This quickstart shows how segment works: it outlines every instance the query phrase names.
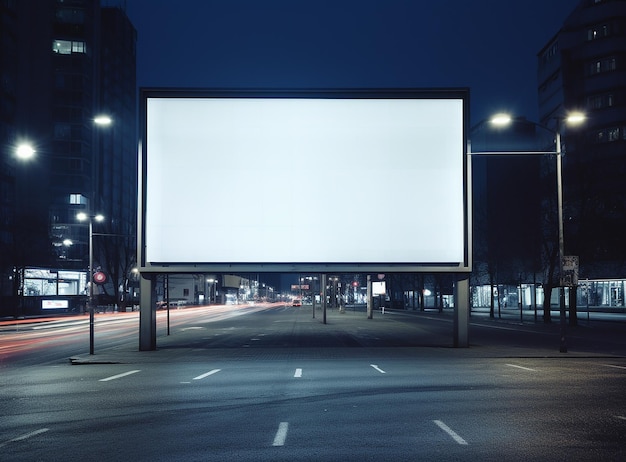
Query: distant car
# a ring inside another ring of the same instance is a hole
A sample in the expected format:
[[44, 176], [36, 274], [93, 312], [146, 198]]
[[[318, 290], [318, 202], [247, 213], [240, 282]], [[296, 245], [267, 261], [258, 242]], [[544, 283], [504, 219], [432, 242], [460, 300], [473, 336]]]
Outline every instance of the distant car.
[[292, 302], [292, 306], [294, 307], [298, 307], [302, 306], [302, 301], [299, 299], [294, 299]]

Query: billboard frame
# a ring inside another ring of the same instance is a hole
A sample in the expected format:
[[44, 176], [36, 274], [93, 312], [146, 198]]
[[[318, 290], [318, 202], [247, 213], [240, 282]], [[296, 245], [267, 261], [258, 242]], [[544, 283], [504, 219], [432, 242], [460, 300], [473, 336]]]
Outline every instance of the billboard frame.
[[[230, 273], [262, 273], [266, 272], [283, 273], [320, 273], [343, 272], [369, 273], [412, 272], [428, 272], [468, 273], [472, 271], [471, 199], [471, 160], [468, 155], [467, 144], [469, 129], [469, 88], [460, 88], [340, 89], [223, 89], [217, 88], [195, 89], [171, 88], [140, 88], [140, 118], [139, 163], [139, 189], [137, 258], [139, 271], [146, 274], [171, 273], [202, 273], [207, 272]], [[147, 135], [148, 123], [147, 119], [148, 101], [151, 98], [243, 98], [374, 99], [458, 99], [462, 101], [463, 111], [463, 145], [462, 150], [463, 186], [463, 261], [459, 262], [360, 263], [316, 263], [297, 262], [293, 263], [273, 262], [262, 263], [256, 262], [244, 263], [205, 262], [201, 263], [177, 262], [160, 263], [146, 261], [146, 234], [147, 168], [148, 156]]]

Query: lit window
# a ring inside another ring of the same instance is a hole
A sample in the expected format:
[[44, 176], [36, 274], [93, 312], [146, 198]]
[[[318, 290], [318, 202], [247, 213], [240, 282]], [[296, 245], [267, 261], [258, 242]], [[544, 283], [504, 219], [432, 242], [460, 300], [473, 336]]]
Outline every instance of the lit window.
[[87, 202], [86, 197], [81, 194], [70, 194], [70, 204], [79, 205], [85, 205]]
[[85, 53], [85, 43], [83, 42], [72, 42], [72, 53]]
[[53, 43], [53, 50], [55, 53], [62, 54], [71, 54], [71, 41], [61, 40], [55, 40]]
[[59, 54], [86, 53], [86, 46], [84, 41], [55, 40], [53, 42], [53, 52]]

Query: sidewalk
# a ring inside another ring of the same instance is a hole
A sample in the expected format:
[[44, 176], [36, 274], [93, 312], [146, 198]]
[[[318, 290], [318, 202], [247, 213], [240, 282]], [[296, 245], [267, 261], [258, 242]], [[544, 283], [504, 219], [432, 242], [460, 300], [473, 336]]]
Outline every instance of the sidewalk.
[[379, 354], [390, 354], [394, 349], [399, 355], [416, 354], [441, 358], [512, 358], [529, 357], [569, 359], [596, 357], [626, 358], [626, 320], [626, 316], [619, 317], [619, 322], [608, 322], [592, 316], [589, 325], [579, 321], [579, 327], [567, 327], [568, 353], [559, 352], [560, 326], [558, 314], [553, 314], [552, 323], [546, 325], [541, 317], [535, 324], [534, 314], [525, 316], [527, 320], [520, 324], [519, 318], [502, 314], [502, 318], [490, 318], [488, 312], [472, 313], [469, 329], [470, 348], [453, 348], [454, 311], [446, 308], [441, 314], [438, 310], [423, 311], [387, 310], [384, 315], [378, 310], [374, 311], [372, 319], [367, 319], [365, 312], [348, 310], [343, 314], [334, 309], [327, 312], [328, 324], [323, 324], [319, 315], [316, 319], [308, 318], [308, 309], [298, 321], [298, 333], [305, 341], [300, 345], [287, 348], [274, 345], [248, 348], [192, 348], [199, 335], [207, 335], [198, 330], [177, 331], [171, 336], [158, 338], [156, 351], [140, 351], [126, 347], [99, 351], [94, 355], [84, 354], [71, 357], [72, 364], [95, 364], [205, 361], [210, 357], [254, 360], [269, 357], [298, 356], [312, 358], [367, 357]]
[[[518, 320], [525, 323], [538, 322], [543, 323], [543, 308], [538, 307], [537, 311], [529, 309], [525, 309], [520, 313], [519, 308], [507, 308], [501, 308], [500, 313], [495, 308], [494, 319]], [[626, 323], [626, 312], [590, 311], [584, 311], [579, 308], [577, 312], [578, 323], [598, 321], [612, 321]], [[472, 308], [471, 317], [489, 317], [490, 308], [482, 307], [480, 308]], [[551, 313], [552, 322], [558, 322], [560, 315], [560, 310], [552, 308]], [[569, 322], [569, 311], [567, 308], [566, 315]]]

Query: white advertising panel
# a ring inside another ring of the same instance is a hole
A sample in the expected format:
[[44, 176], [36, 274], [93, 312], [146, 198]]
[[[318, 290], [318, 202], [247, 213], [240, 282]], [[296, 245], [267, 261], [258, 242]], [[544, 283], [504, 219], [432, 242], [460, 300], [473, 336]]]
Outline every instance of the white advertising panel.
[[372, 282], [372, 295], [374, 296], [385, 295], [386, 293], [386, 284], [383, 280], [378, 282]]
[[42, 305], [42, 309], [65, 309], [69, 308], [69, 301], [67, 300], [43, 300], [41, 301]]
[[162, 97], [146, 94], [142, 185], [143, 264], [371, 264], [383, 266], [391, 264], [465, 264], [467, 245], [464, 113], [466, 105], [463, 97], [353, 97]]

